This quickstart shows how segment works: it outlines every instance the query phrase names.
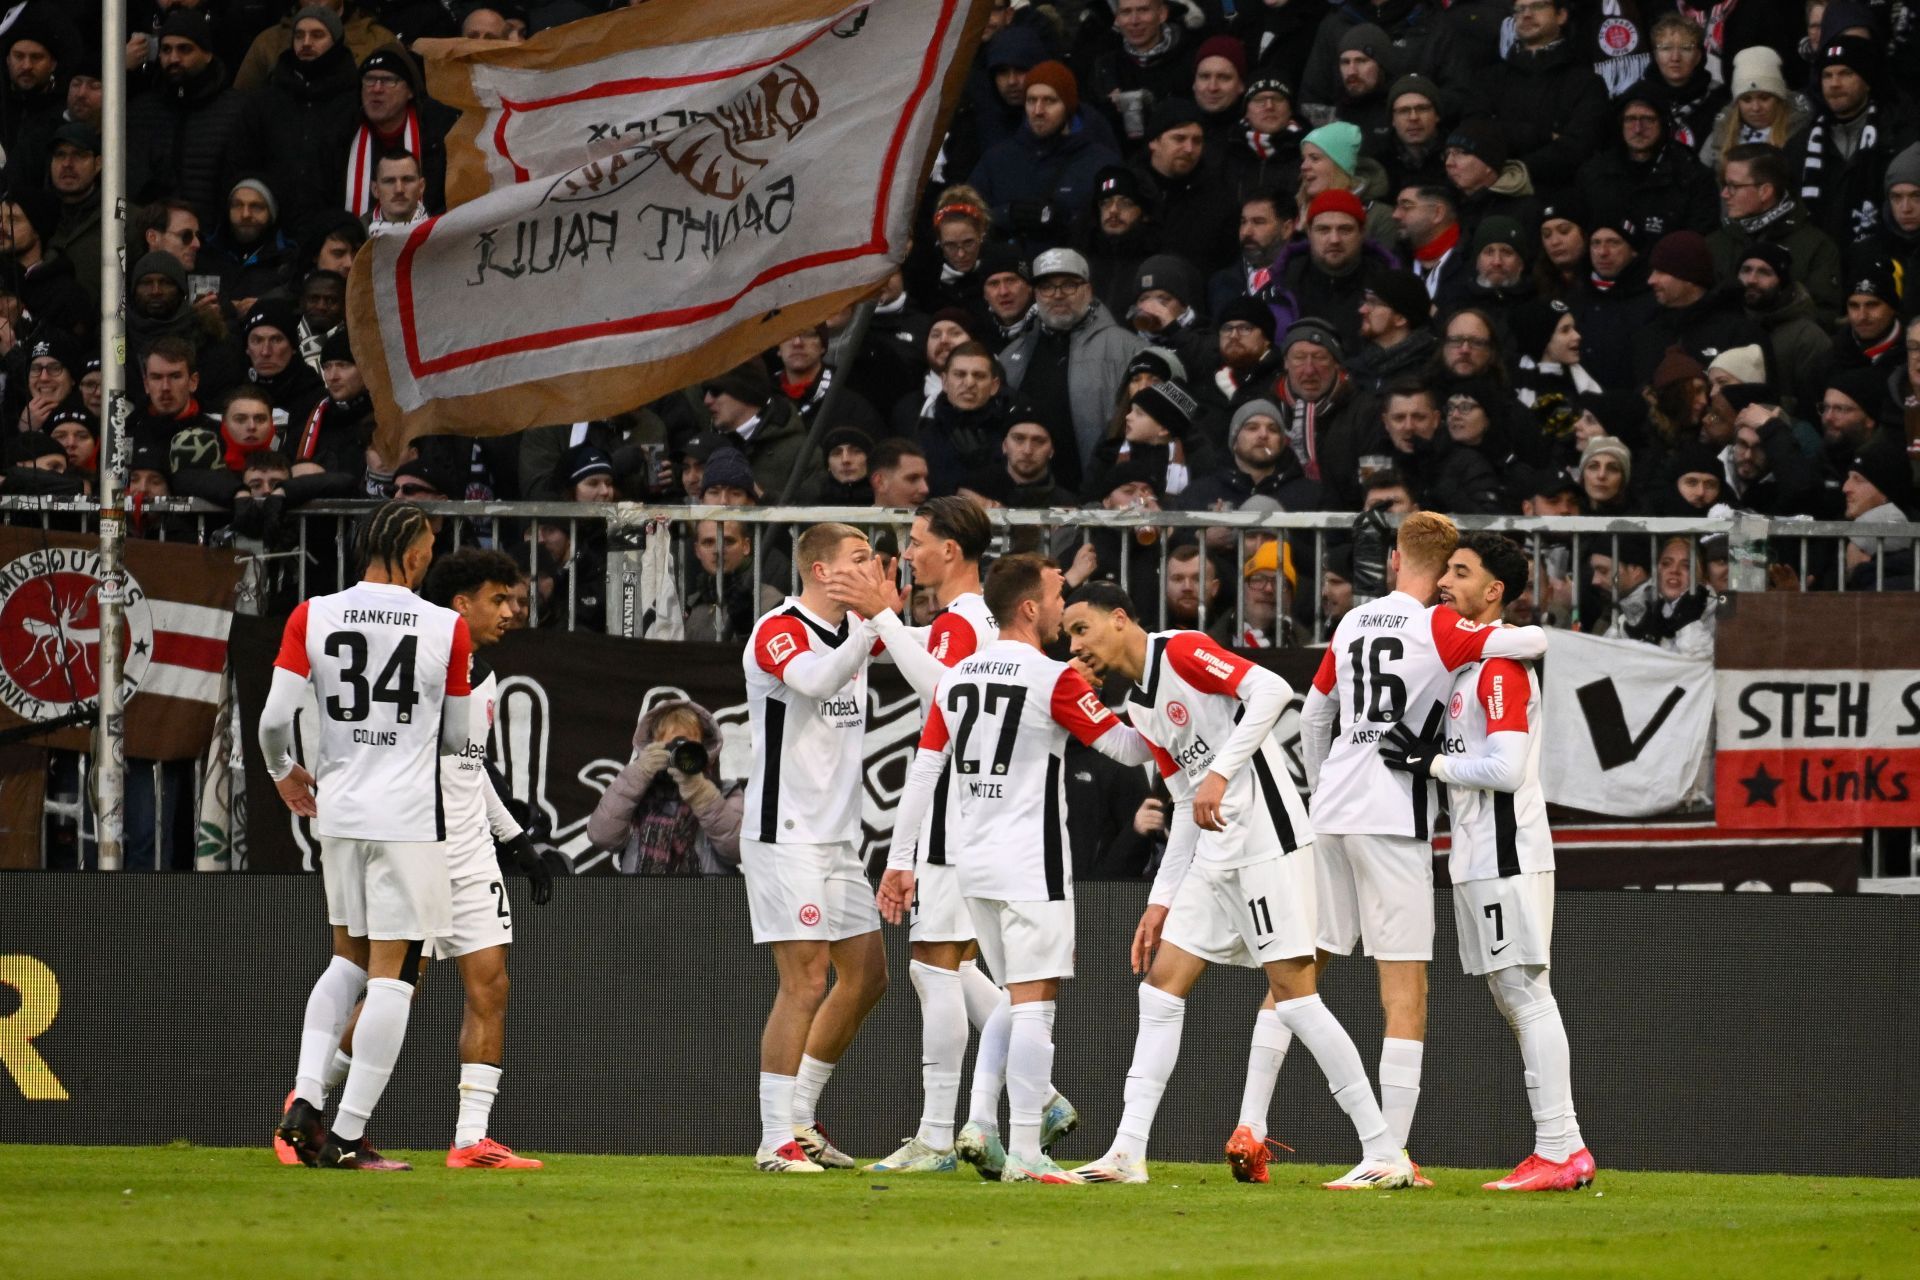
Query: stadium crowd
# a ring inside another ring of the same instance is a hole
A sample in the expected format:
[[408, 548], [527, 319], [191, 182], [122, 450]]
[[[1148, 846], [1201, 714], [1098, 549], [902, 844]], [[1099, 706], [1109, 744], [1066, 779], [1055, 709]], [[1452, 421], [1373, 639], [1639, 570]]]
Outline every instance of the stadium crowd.
[[[442, 210], [450, 110], [428, 97], [412, 41], [451, 34], [508, 41], [599, 10], [599, 0], [129, 0], [127, 332], [136, 531], [156, 535], [143, 500], [185, 494], [235, 509], [235, 527], [270, 537], [302, 501], [359, 497], [913, 506], [930, 495], [962, 493], [989, 507], [1707, 516], [1735, 510], [1882, 524], [1914, 511], [1920, 338], [1908, 273], [1920, 246], [1920, 25], [1904, 0], [1238, 0], [999, 0], [902, 263], [862, 330], [852, 311], [714, 378], [613, 418], [485, 439], [429, 437], [392, 467], [371, 451], [372, 409], [344, 327], [345, 274], [359, 245]], [[58, 0], [28, 0], [8, 11], [0, 108], [0, 354], [4, 355], [5, 495], [86, 493], [99, 466], [99, 15]], [[1175, 624], [1198, 615], [1222, 638], [1271, 645], [1324, 636], [1358, 573], [1353, 548], [1170, 537], [1151, 529], [1060, 542], [1071, 581], [1119, 579], [1145, 609], [1164, 593]], [[1539, 620], [1609, 628], [1672, 647], [1725, 579], [1725, 547], [1633, 544], [1575, 567], [1559, 553], [1527, 605]], [[740, 634], [787, 585], [788, 559], [730, 524], [691, 531], [690, 634]], [[1882, 556], [1867, 533], [1802, 573], [1793, 550], [1775, 547], [1774, 586], [1912, 585], [1910, 549]], [[545, 524], [513, 534], [544, 598], [605, 547]]]

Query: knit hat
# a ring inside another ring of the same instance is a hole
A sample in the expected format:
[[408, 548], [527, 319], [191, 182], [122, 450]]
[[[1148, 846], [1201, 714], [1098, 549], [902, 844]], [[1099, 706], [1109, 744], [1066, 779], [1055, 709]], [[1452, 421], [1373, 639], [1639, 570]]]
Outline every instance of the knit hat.
[[821, 441], [821, 452], [823, 456], [831, 454], [834, 449], [842, 445], [850, 445], [870, 455], [875, 447], [871, 438], [865, 431], [853, 426], [843, 425], [827, 430]]
[[1344, 359], [1344, 350], [1336, 332], [1325, 320], [1310, 316], [1297, 319], [1289, 327], [1280, 346], [1283, 354], [1296, 344], [1304, 342], [1321, 347], [1327, 351], [1338, 361]]
[[1569, 188], [1554, 194], [1552, 198], [1542, 206], [1539, 220], [1540, 224], [1561, 219], [1583, 229], [1588, 225], [1589, 212], [1585, 201], [1575, 189]]
[[1242, 575], [1248, 579], [1261, 572], [1276, 573], [1284, 578], [1290, 589], [1297, 586], [1297, 572], [1290, 547], [1277, 538], [1262, 545], [1247, 561]]
[[1735, 266], [1735, 271], [1748, 260], [1759, 260], [1765, 262], [1780, 280], [1783, 286], [1792, 283], [1792, 253], [1785, 244], [1773, 241], [1755, 240], [1747, 243], [1740, 251]]
[[1367, 278], [1364, 290], [1404, 318], [1415, 330], [1424, 327], [1432, 317], [1432, 302], [1420, 280], [1409, 271], [1382, 268], [1374, 270]]
[[1788, 99], [1790, 92], [1784, 78], [1781, 58], [1777, 51], [1765, 45], [1751, 45], [1734, 54], [1729, 87], [1732, 95], [1736, 99], [1749, 92], [1763, 92], [1783, 100]]
[[1090, 279], [1090, 269], [1084, 256], [1072, 249], [1054, 248], [1040, 254], [1032, 261], [1032, 279], [1036, 282], [1050, 275], [1067, 275], [1083, 280]]
[[1485, 118], [1474, 118], [1461, 121], [1446, 140], [1446, 150], [1459, 150], [1477, 158], [1498, 174], [1509, 160], [1509, 148], [1505, 135], [1496, 122]]
[[1194, 56], [1195, 67], [1209, 58], [1216, 57], [1224, 59], [1233, 65], [1240, 79], [1244, 82], [1248, 73], [1248, 64], [1245, 47], [1239, 39], [1225, 35], [1216, 35], [1201, 43]]
[[1704, 378], [1706, 372], [1697, 359], [1678, 345], [1668, 348], [1655, 368], [1649, 385], [1657, 392], [1675, 383], [1693, 378]]
[[1617, 460], [1623, 473], [1623, 481], [1631, 481], [1632, 454], [1624, 442], [1613, 436], [1598, 436], [1589, 440], [1580, 455], [1580, 468], [1583, 472], [1588, 462], [1597, 456], [1610, 456]]
[[1671, 466], [1671, 475], [1675, 480], [1689, 474], [1707, 474], [1724, 481], [1725, 470], [1717, 449], [1696, 439], [1683, 442], [1675, 449]]
[[1242, 98], [1243, 103], [1262, 93], [1271, 92], [1277, 93], [1286, 98], [1291, 104], [1294, 95], [1291, 87], [1280, 78], [1271, 74], [1262, 74], [1250, 81]]
[[1714, 282], [1714, 272], [1712, 256], [1705, 238], [1696, 231], [1684, 229], [1666, 234], [1653, 248], [1650, 259], [1650, 268], [1704, 289], [1712, 289]]
[[168, 445], [168, 470], [172, 475], [189, 470], [213, 470], [222, 466], [223, 448], [218, 436], [212, 429], [202, 426], [195, 426], [176, 432]]
[[1157, 254], [1143, 261], [1136, 274], [1134, 298], [1151, 289], [1166, 292], [1185, 304], [1191, 305], [1204, 302], [1202, 283], [1198, 271], [1184, 259], [1172, 254]]
[[1333, 163], [1348, 175], [1353, 174], [1357, 165], [1363, 140], [1361, 130], [1351, 122], [1337, 121], [1322, 126], [1308, 133], [1302, 141], [1302, 145], [1312, 145], [1324, 152]]
[[1347, 214], [1363, 226], [1366, 220], [1366, 210], [1359, 198], [1350, 191], [1343, 189], [1331, 189], [1319, 193], [1309, 204], [1306, 221], [1309, 226], [1321, 215], [1329, 213]]
[[1131, 456], [1108, 470], [1100, 492], [1089, 496], [1104, 498], [1123, 486], [1135, 483], [1144, 483], [1150, 486], [1158, 496], [1163, 490], [1163, 475], [1144, 461]]
[[335, 328], [323, 342], [320, 354], [320, 361], [322, 365], [339, 362], [358, 364], [352, 350], [347, 328], [344, 324]]
[[[1166, 348], [1150, 347], [1137, 352], [1126, 367], [1122, 381], [1127, 383], [1138, 373], [1147, 373], [1163, 381], [1170, 380], [1184, 381], [1186, 377], [1184, 364], [1176, 353]], [[1268, 324], [1272, 323], [1271, 311], [1268, 310]]]
[[682, 456], [705, 464], [716, 451], [730, 446], [726, 443], [731, 437], [720, 432], [711, 430], [705, 430], [687, 438], [682, 444], [679, 450]]
[[55, 330], [48, 330], [36, 338], [28, 352], [28, 363], [40, 359], [54, 359], [77, 382], [83, 373], [84, 350], [78, 340], [68, 334]]
[[396, 43], [388, 43], [374, 50], [359, 64], [358, 75], [362, 78], [375, 71], [397, 76], [407, 83], [417, 98], [421, 93], [420, 71], [417, 65], [403, 47]]
[[1230, 452], [1237, 442], [1237, 437], [1243, 427], [1254, 417], [1261, 416], [1269, 418], [1285, 433], [1288, 415], [1270, 399], [1256, 398], [1241, 405], [1232, 415], [1228, 437], [1228, 447]]
[[1766, 374], [1764, 353], [1757, 343], [1721, 351], [1708, 366], [1708, 372], [1720, 371], [1727, 374], [1740, 384], [1756, 384], [1766, 382]]
[[1385, 64], [1388, 50], [1392, 48], [1391, 38], [1385, 30], [1375, 23], [1360, 23], [1351, 28], [1339, 43], [1337, 53], [1360, 52], [1378, 63]]
[[702, 480], [702, 494], [720, 487], [737, 489], [756, 499], [758, 492], [750, 465], [744, 454], [735, 448], [728, 446], [715, 449], [705, 462]]
[[1898, 269], [1892, 259], [1876, 254], [1858, 256], [1851, 265], [1850, 275], [1843, 278], [1843, 293], [1848, 297], [1863, 295], [1871, 296], [1898, 308], [1901, 301], [1901, 287]]
[[243, 328], [243, 339], [251, 336], [254, 330], [264, 327], [276, 329], [291, 341], [297, 334], [300, 317], [294, 305], [286, 300], [268, 298], [257, 301], [246, 318]]
[[1163, 381], [1144, 387], [1132, 397], [1132, 406], [1145, 413], [1175, 437], [1187, 435], [1199, 411], [1198, 402], [1175, 382]]
[[584, 480], [597, 475], [614, 476], [614, 468], [610, 457], [605, 451], [589, 443], [582, 443], [572, 447], [566, 456], [564, 467], [570, 485], [576, 485]]
[[62, 209], [59, 195], [51, 190], [16, 190], [6, 192], [4, 199], [19, 208], [43, 246], [58, 232]]
[[319, 22], [327, 29], [335, 45], [345, 44], [345, 33], [343, 24], [338, 14], [326, 6], [317, 4], [309, 4], [296, 12], [294, 16], [294, 26], [305, 19]]
[[435, 494], [441, 495], [438, 500], [457, 500], [465, 496], [458, 476], [451, 476], [444, 470], [425, 458], [417, 457], [401, 465], [394, 473], [394, 489], [397, 494], [402, 481], [410, 479], [418, 481]]
[[1439, 86], [1427, 76], [1416, 73], [1399, 77], [1390, 87], [1387, 97], [1387, 105], [1392, 108], [1401, 97], [1410, 94], [1420, 96], [1438, 108], [1442, 100]]
[[129, 469], [130, 473], [145, 470], [157, 472], [164, 476], [169, 472], [167, 449], [157, 443], [148, 442], [143, 444], [136, 444], [132, 449]]
[[1908, 146], [1898, 153], [1889, 161], [1884, 182], [1884, 190], [1889, 193], [1896, 184], [1920, 185], [1920, 141]]
[[1878, 42], [1871, 38], [1860, 36], [1839, 36], [1826, 42], [1816, 58], [1817, 66], [1823, 71], [1830, 66], [1842, 66], [1854, 71], [1872, 86], [1877, 86], [1881, 81], [1885, 67], [1884, 55]]
[[1106, 199], [1113, 196], [1122, 196], [1145, 208], [1151, 206], [1152, 202], [1143, 179], [1132, 170], [1122, 166], [1115, 165], [1101, 169], [1095, 176], [1091, 206], [1097, 208]]
[[177, 7], [168, 14], [160, 29], [160, 38], [175, 37], [187, 39], [205, 52], [214, 52], [214, 40], [211, 22], [202, 10]]
[[1849, 464], [1849, 471], [1859, 474], [1905, 513], [1914, 505], [1915, 492], [1911, 468], [1904, 443], [1891, 432], [1876, 432]]
[[724, 373], [706, 380], [701, 385], [702, 392], [711, 391], [724, 394], [756, 410], [763, 408], [772, 398], [774, 391], [772, 380], [763, 362], [757, 358], [750, 358]]
[[1562, 319], [1570, 313], [1567, 304], [1557, 299], [1535, 298], [1516, 306], [1509, 311], [1507, 319], [1515, 350], [1520, 355], [1540, 361]]
[[49, 416], [44, 427], [49, 436], [57, 426], [68, 423], [75, 423], [81, 425], [91, 434], [97, 437], [99, 433], [98, 422], [95, 416], [81, 405], [76, 403], [58, 409]]
[[1079, 105], [1079, 91], [1076, 76], [1065, 64], [1056, 60], [1048, 60], [1031, 67], [1027, 73], [1027, 86], [1043, 85], [1053, 90], [1063, 103], [1069, 116], [1077, 112]]
[[1173, 129], [1187, 125], [1205, 126], [1206, 118], [1200, 107], [1189, 98], [1169, 98], [1155, 104], [1149, 115], [1144, 138], [1150, 142]]
[[1898, 410], [1887, 390], [1885, 371], [1869, 366], [1861, 366], [1830, 373], [1822, 390], [1836, 390], [1854, 402], [1876, 422], [1898, 421]]
[[1594, 234], [1602, 230], [1611, 230], [1621, 237], [1637, 253], [1643, 251], [1640, 226], [1627, 215], [1624, 208], [1603, 206], [1589, 213], [1589, 220], [1584, 229], [1590, 242]]
[[986, 43], [981, 61], [990, 72], [1006, 67], [1024, 71], [1046, 60], [1047, 54], [1044, 44], [1034, 28], [1021, 24], [1014, 24], [1005, 28]]
[[1030, 280], [1029, 263], [1016, 246], [1004, 243], [990, 243], [981, 251], [980, 260], [981, 278], [983, 282], [999, 274], [1011, 273]]
[[1503, 215], [1493, 215], [1482, 220], [1475, 234], [1471, 248], [1472, 253], [1476, 256], [1487, 247], [1494, 244], [1504, 244], [1510, 246], [1525, 259], [1529, 257], [1527, 239], [1516, 219]]
[[270, 218], [277, 223], [279, 216], [278, 199], [264, 181], [256, 177], [245, 177], [234, 183], [229, 189], [228, 200], [230, 201], [234, 192], [244, 189], [252, 190], [258, 194], [268, 206]]
[[102, 139], [97, 129], [81, 121], [70, 120], [61, 124], [54, 132], [51, 139], [51, 145], [56, 147], [62, 144], [70, 145], [98, 156], [102, 150]]
[[1264, 334], [1270, 343], [1274, 340], [1277, 326], [1273, 311], [1267, 303], [1257, 298], [1243, 296], [1234, 299], [1223, 308], [1215, 322], [1219, 326], [1235, 322], [1252, 324]]

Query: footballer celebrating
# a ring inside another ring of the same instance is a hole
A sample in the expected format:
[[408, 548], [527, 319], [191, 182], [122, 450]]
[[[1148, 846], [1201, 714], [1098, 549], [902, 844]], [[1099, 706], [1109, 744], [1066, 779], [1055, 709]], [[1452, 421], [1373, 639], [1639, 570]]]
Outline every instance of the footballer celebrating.
[[[1381, 749], [1383, 762], [1422, 783], [1428, 777], [1447, 785], [1452, 837], [1449, 865], [1462, 965], [1467, 975], [1484, 975], [1493, 998], [1518, 1040], [1536, 1136], [1535, 1150], [1507, 1177], [1483, 1186], [1498, 1191], [1574, 1190], [1591, 1184], [1596, 1166], [1579, 1133], [1572, 1097], [1569, 1044], [1547, 975], [1554, 903], [1554, 853], [1539, 773], [1541, 696], [1537, 673], [1509, 659], [1495, 657], [1469, 663], [1455, 674], [1443, 732], [1422, 738], [1403, 723], [1391, 728]], [[1440, 598], [1471, 622], [1497, 627], [1505, 603], [1527, 588], [1528, 558], [1514, 542], [1491, 532], [1468, 533], [1450, 558]]]
[[1361, 941], [1376, 962], [1386, 1025], [1379, 1066], [1380, 1103], [1398, 1148], [1405, 1148], [1418, 1099], [1426, 1029], [1427, 963], [1431, 960], [1433, 929], [1432, 827], [1437, 801], [1431, 782], [1389, 768], [1381, 756], [1381, 739], [1396, 724], [1418, 725], [1423, 738], [1439, 731], [1454, 671], [1485, 656], [1531, 659], [1546, 651], [1546, 635], [1539, 627], [1486, 628], [1433, 601], [1459, 536], [1452, 521], [1438, 513], [1416, 512], [1402, 520], [1390, 558], [1397, 589], [1358, 606], [1342, 617], [1302, 710], [1302, 754], [1312, 788], [1321, 956], [1350, 954]]
[[[1147, 740], [1175, 802], [1168, 844], [1132, 945], [1133, 969], [1147, 974], [1139, 989], [1139, 1026], [1118, 1133], [1106, 1155], [1077, 1171], [1087, 1182], [1146, 1183], [1145, 1157], [1151, 1124], [1178, 1056], [1187, 996], [1209, 963], [1263, 968], [1279, 1020], [1308, 1046], [1362, 1142], [1362, 1161], [1329, 1189], [1368, 1189], [1409, 1185], [1414, 1169], [1393, 1141], [1354, 1043], [1319, 997], [1315, 982], [1316, 909], [1312, 828], [1273, 733], [1293, 694], [1283, 679], [1222, 648], [1202, 632], [1178, 630], [1148, 634], [1138, 623], [1128, 594], [1111, 584], [1093, 584], [1077, 592], [1065, 618], [1074, 653], [1099, 676], [1118, 675], [1135, 685], [1128, 708], [1134, 725]], [[1228, 1148], [1238, 1178], [1265, 1181], [1265, 1144], [1256, 1141], [1249, 1152]]]
[[[740, 865], [747, 887], [753, 942], [771, 946], [780, 984], [762, 1036], [760, 1083], [761, 1143], [754, 1160], [763, 1172], [804, 1173], [855, 1166], [852, 1159], [833, 1147], [814, 1119], [815, 1104], [835, 1065], [888, 985], [879, 919], [861, 858], [864, 736], [867, 713], [866, 668], [874, 647], [874, 623], [854, 616], [831, 596], [827, 584], [835, 571], [862, 568], [873, 556], [865, 535], [849, 525], [828, 522], [805, 530], [794, 549], [804, 588], [757, 621], [743, 656], [754, 750], [745, 799]], [[829, 967], [837, 979], [828, 994]]]
[[[969, 1026], [982, 1031], [1005, 996], [977, 966], [973, 924], [959, 891], [956, 871], [946, 858], [944, 779], [920, 833], [910, 931], [910, 976], [922, 1013], [923, 1116], [918, 1131], [898, 1151], [869, 1167], [872, 1172], [946, 1172], [955, 1169], [954, 1117]], [[829, 581], [835, 598], [872, 620], [888, 655], [921, 699], [923, 725], [941, 679], [955, 665], [998, 637], [998, 628], [981, 595], [980, 558], [991, 542], [992, 528], [983, 510], [964, 497], [935, 497], [917, 509], [904, 553], [916, 585], [933, 589], [940, 611], [928, 628], [910, 628], [897, 618], [897, 593], [878, 559], [858, 570], [843, 570]], [[1079, 1117], [1056, 1090], [1045, 1109], [1041, 1146], [1044, 1150], [1073, 1130]], [[983, 1080], [976, 1063], [976, 1086], [989, 1085], [996, 1100], [1002, 1088], [999, 1080]]]
[[[426, 516], [413, 504], [391, 501], [375, 509], [360, 533], [363, 580], [345, 591], [301, 602], [287, 622], [258, 732], [267, 771], [291, 812], [312, 819], [319, 844], [335, 956], [312, 990], [305, 1013], [294, 1095], [276, 1131], [304, 1162], [322, 1168], [391, 1172], [411, 1167], [378, 1155], [364, 1133], [400, 1054], [423, 946], [452, 932], [451, 894], [439, 756], [459, 754], [468, 744], [471, 639], [460, 615], [414, 594], [433, 557], [434, 537]], [[322, 1077], [363, 990], [357, 1047], [330, 1133], [321, 1120], [327, 1095]], [[304, 770], [292, 756], [294, 716], [309, 683], [319, 706], [314, 770]]]
[[[1050, 560], [1018, 554], [995, 562], [984, 585], [984, 603], [1001, 628], [997, 638], [941, 678], [898, 811], [888, 863], [877, 897], [881, 912], [894, 924], [906, 919], [916, 892], [916, 848], [924, 819], [945, 789], [945, 844], [981, 953], [1009, 1000], [996, 1009], [980, 1039], [970, 1120], [956, 1141], [957, 1153], [991, 1179], [1053, 1183], [1080, 1183], [1041, 1149], [1043, 1113], [1052, 1095], [1053, 1020], [1060, 982], [1073, 976], [1075, 938], [1064, 784], [1064, 751], [1067, 734], [1119, 761], [1143, 765], [1151, 756], [1141, 735], [1119, 724], [1078, 671], [1041, 651], [1060, 636], [1063, 574]], [[997, 1133], [998, 1087], [988, 1096], [979, 1081], [1004, 1077], [1010, 1104], [1010, 1140], [1003, 1146]]]

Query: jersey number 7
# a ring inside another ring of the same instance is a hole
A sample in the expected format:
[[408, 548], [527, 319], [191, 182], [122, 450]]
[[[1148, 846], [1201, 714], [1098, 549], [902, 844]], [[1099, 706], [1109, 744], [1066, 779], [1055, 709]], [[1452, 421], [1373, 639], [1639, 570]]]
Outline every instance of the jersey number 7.
[[954, 755], [958, 774], [971, 775], [980, 773], [980, 761], [969, 757], [968, 748], [971, 733], [982, 711], [991, 716], [1003, 703], [1007, 709], [1002, 720], [992, 762], [991, 774], [1003, 777], [1008, 771], [1027, 690], [1022, 685], [994, 684], [985, 686], [984, 707], [981, 687], [969, 684], [955, 685], [949, 692], [947, 710], [961, 717], [954, 747]]
[[[1396, 662], [1404, 656], [1404, 646], [1398, 638], [1380, 637], [1372, 640], [1357, 639], [1348, 647], [1353, 677], [1353, 719], [1357, 721], [1364, 718], [1376, 723], [1393, 723], [1401, 720], [1405, 714], [1406, 688], [1402, 679], [1383, 668], [1385, 664]], [[1371, 703], [1367, 698], [1371, 682]]]
[[398, 723], [410, 723], [412, 709], [420, 700], [415, 688], [415, 659], [418, 638], [411, 634], [403, 636], [370, 689], [365, 678], [369, 662], [368, 638], [359, 632], [337, 631], [328, 635], [323, 647], [328, 656], [337, 659], [345, 656], [339, 675], [349, 699], [344, 701], [338, 696], [329, 696], [324, 703], [327, 715], [338, 722], [356, 722], [368, 719], [373, 701], [394, 703]]

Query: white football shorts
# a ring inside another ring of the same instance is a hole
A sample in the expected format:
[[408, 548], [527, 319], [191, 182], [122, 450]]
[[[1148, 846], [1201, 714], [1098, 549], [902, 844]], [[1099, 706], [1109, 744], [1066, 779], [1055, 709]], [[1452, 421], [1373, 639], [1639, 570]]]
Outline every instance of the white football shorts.
[[839, 941], [878, 930], [881, 926], [873, 889], [855, 847], [846, 841], [824, 844], [772, 844], [745, 837], [741, 839], [741, 869], [747, 888], [753, 942], [757, 944], [796, 940]]
[[1257, 968], [1271, 961], [1313, 956], [1317, 941], [1317, 911], [1314, 845], [1307, 845], [1289, 854], [1276, 854], [1242, 866], [1221, 868], [1196, 861], [1188, 866], [1166, 917], [1162, 940], [1210, 963]]
[[1452, 891], [1463, 973], [1480, 976], [1513, 965], [1548, 966], [1554, 908], [1554, 871], [1544, 871], [1455, 883]]
[[1374, 834], [1332, 834], [1319, 832], [1315, 841], [1319, 948], [1333, 954], [1348, 955], [1363, 941], [1367, 953], [1379, 961], [1431, 961], [1434, 929], [1434, 891], [1431, 843], [1409, 837]]
[[321, 841], [322, 868], [330, 924], [346, 927], [351, 935], [376, 940], [426, 940], [446, 937], [451, 931], [451, 889], [445, 844], [438, 842], [381, 842], [322, 836]]
[[929, 863], [921, 859], [915, 867], [915, 896], [911, 913], [910, 942], [966, 942], [975, 939], [975, 927], [960, 888], [958, 870], [949, 865]]
[[983, 960], [999, 986], [1004, 988], [1014, 983], [1073, 977], [1075, 957], [1075, 917], [1072, 899], [1025, 902], [1013, 902], [976, 898], [965, 898]]
[[452, 959], [492, 947], [511, 945], [513, 938], [513, 923], [504, 881], [497, 872], [463, 877], [451, 881], [452, 928], [448, 936], [436, 941], [431, 950], [431, 957], [440, 960]]

